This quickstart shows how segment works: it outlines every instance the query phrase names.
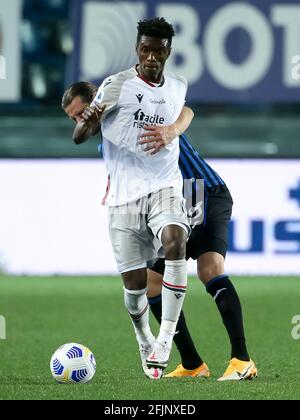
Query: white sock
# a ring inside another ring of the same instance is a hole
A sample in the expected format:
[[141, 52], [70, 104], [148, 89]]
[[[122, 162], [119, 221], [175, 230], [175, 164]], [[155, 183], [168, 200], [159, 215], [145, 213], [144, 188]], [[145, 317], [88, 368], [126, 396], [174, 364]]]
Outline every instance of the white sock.
[[139, 343], [145, 345], [152, 344], [155, 339], [151, 331], [149, 324], [149, 306], [147, 296], [147, 289], [137, 290], [128, 290], [124, 288], [124, 295], [125, 305], [128, 311], [132, 321], [137, 339]]
[[167, 344], [171, 349], [173, 338], [175, 334], [178, 321], [182, 308], [185, 296], [187, 285], [187, 264], [186, 260], [178, 260], [176, 261], [165, 261], [165, 271], [162, 292], [162, 321], [159, 335], [157, 341]]

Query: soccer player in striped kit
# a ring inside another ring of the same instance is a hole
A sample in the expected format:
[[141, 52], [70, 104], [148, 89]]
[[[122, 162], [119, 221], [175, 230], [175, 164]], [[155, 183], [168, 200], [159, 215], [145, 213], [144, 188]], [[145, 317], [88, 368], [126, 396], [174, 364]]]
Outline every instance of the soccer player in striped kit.
[[[204, 190], [203, 217], [200, 224], [196, 220], [187, 244], [187, 259], [191, 258], [197, 261], [198, 276], [204, 285], [207, 291], [214, 299], [231, 342], [231, 360], [226, 371], [219, 381], [251, 379], [257, 376], [257, 369], [254, 362], [250, 359], [246, 345], [241, 304], [234, 286], [225, 272], [224, 264], [228, 246], [227, 238], [228, 234], [228, 225], [231, 218], [233, 201], [230, 193], [225, 183], [215, 170], [208, 165], [191, 145], [186, 136], [183, 133], [180, 137], [180, 153], [179, 166], [184, 179], [193, 182], [193, 206], [197, 208], [196, 180], [203, 180]], [[182, 362], [176, 370], [165, 376], [170, 378], [183, 377], [210, 377], [210, 371], [198, 353], [188, 330], [183, 312], [182, 311], [177, 327], [178, 334], [173, 338], [181, 355]], [[161, 319], [161, 306], [160, 301], [161, 277], [164, 267], [164, 259], [159, 259], [149, 272], [148, 277], [149, 290], [148, 295], [151, 309], [157, 320]], [[168, 134], [168, 127], [145, 127], [146, 132], [141, 136], [141, 144], [150, 144], [148, 149], [155, 153], [171, 142], [174, 136], [173, 129]]]

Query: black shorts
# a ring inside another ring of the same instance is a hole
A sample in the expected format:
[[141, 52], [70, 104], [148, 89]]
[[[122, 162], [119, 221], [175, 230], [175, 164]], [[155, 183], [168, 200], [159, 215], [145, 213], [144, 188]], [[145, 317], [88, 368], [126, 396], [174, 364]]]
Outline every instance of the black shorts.
[[[226, 186], [220, 186], [208, 191], [205, 198], [204, 215], [204, 223], [195, 227], [194, 228], [187, 243], [187, 260], [191, 258], [195, 260], [205, 253], [210, 252], [215, 252], [221, 254], [225, 259], [228, 247], [228, 226], [231, 218], [233, 202], [230, 192]], [[152, 270], [163, 275], [165, 268], [164, 259], [159, 259], [151, 269]]]

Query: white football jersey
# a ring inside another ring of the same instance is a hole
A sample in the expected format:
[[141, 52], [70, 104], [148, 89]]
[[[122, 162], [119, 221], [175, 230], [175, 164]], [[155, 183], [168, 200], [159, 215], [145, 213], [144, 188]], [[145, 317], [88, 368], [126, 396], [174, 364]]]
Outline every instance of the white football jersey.
[[156, 85], [150, 84], [140, 78], [135, 68], [131, 68], [106, 79], [101, 86], [93, 103], [103, 104], [107, 106], [102, 118], [102, 132], [104, 148], [104, 157], [111, 180], [110, 191], [107, 200], [108, 206], [117, 206], [134, 201], [153, 192], [172, 186], [181, 192], [183, 186], [182, 176], [178, 166], [179, 156], [179, 137], [156, 155], [152, 156], [146, 154], [144, 150], [147, 146], [139, 144], [141, 134], [145, 125], [154, 125], [165, 126], [173, 124], [178, 118], [185, 103], [187, 84], [184, 78], [172, 75], [165, 75], [163, 83]]

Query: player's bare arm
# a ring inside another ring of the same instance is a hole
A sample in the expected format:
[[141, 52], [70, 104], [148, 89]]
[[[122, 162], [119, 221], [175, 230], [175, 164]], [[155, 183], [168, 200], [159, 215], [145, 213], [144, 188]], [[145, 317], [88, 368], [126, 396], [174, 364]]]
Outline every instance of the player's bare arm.
[[100, 132], [100, 123], [103, 113], [105, 109], [105, 105], [94, 105], [86, 108], [82, 115], [82, 119], [78, 122], [76, 126], [73, 134], [73, 138], [74, 142], [78, 145], [83, 143], [87, 141], [90, 137], [94, 136]]
[[174, 124], [167, 126], [145, 126], [144, 128], [145, 132], [142, 133], [140, 137], [140, 144], [148, 144], [148, 146], [144, 151], [154, 156], [156, 154], [165, 147], [169, 144], [177, 137], [187, 130], [191, 123], [194, 117], [194, 113], [191, 108], [185, 106], [177, 120]]
[[94, 126], [93, 128], [89, 128], [86, 124], [85, 121], [80, 121], [82, 122], [77, 123], [73, 135], [73, 140], [76, 145], [79, 145], [87, 141], [90, 137], [94, 136], [100, 132], [100, 125]]
[[104, 105], [97, 104], [91, 109], [90, 105], [93, 101], [97, 93], [97, 86], [88, 82], [77, 82], [70, 86], [65, 92], [62, 99], [62, 108], [71, 120], [75, 122], [76, 126], [73, 135], [74, 143], [80, 144], [86, 141], [91, 137], [99, 133], [101, 129], [100, 123], [105, 107]]

